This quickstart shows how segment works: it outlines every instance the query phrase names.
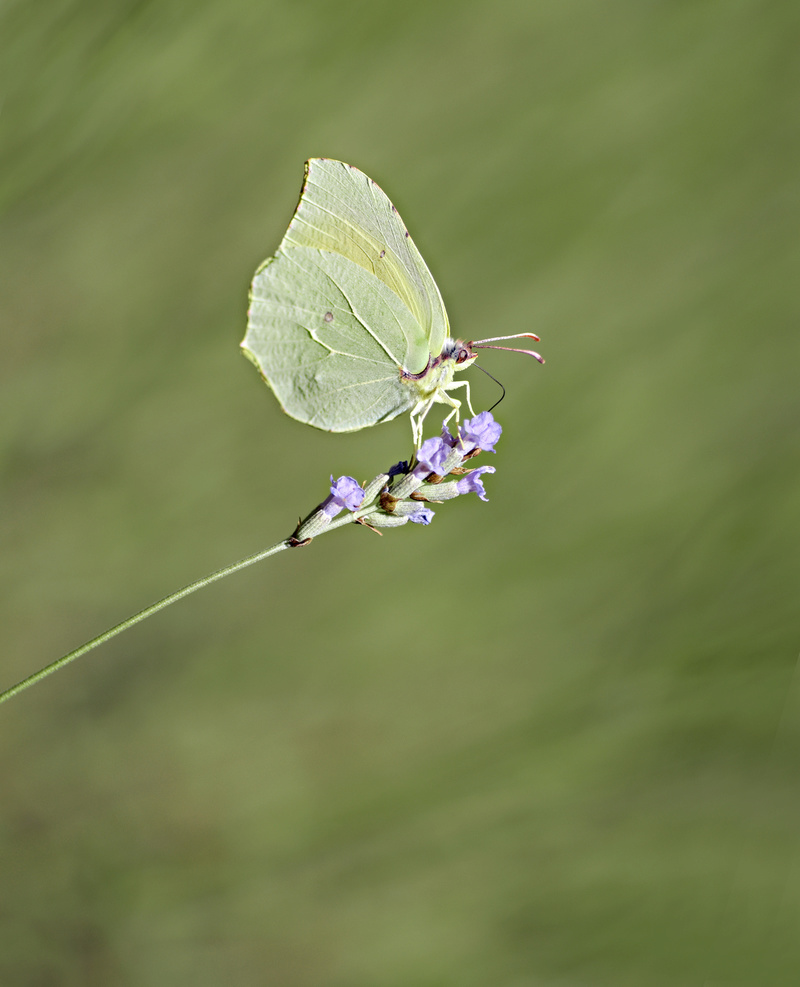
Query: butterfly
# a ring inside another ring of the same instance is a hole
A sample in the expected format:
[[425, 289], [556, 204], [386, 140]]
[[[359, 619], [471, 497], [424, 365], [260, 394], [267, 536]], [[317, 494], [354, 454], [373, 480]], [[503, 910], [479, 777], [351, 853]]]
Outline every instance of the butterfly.
[[[422, 444], [424, 419], [436, 402], [449, 406], [458, 421], [461, 404], [451, 393], [464, 387], [467, 405], [473, 415], [467, 380], [455, 381], [455, 373], [473, 364], [480, 348], [513, 349], [490, 344], [510, 339], [539, 338], [530, 332], [466, 342], [453, 338], [439, 289], [394, 205], [375, 182], [352, 165], [325, 157], [308, 160], [298, 206], [276, 253], [259, 267], [252, 281], [247, 331], [241, 346], [275, 394], [284, 411], [301, 422], [333, 432], [354, 431], [410, 413], [415, 449]], [[531, 350], [514, 350], [544, 362], [540, 355]]]

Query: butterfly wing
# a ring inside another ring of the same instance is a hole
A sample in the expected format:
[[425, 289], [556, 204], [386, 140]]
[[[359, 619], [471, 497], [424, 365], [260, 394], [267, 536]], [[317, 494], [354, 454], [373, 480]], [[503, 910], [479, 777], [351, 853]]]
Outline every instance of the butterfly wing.
[[399, 369], [412, 339], [419, 335], [419, 329], [405, 305], [385, 284], [345, 257], [335, 253], [299, 246], [280, 250], [259, 269], [252, 284], [248, 331], [242, 344], [245, 354], [256, 364], [288, 414], [302, 422], [331, 431], [352, 431], [393, 418], [414, 405], [414, 394], [400, 379]]
[[300, 421], [334, 431], [350, 431], [387, 420], [412, 407], [416, 399], [410, 388], [399, 379], [400, 367], [417, 374], [426, 368], [431, 353], [438, 355], [449, 332], [446, 313], [437, 286], [393, 205], [379, 187], [359, 170], [340, 161], [319, 158], [308, 161], [299, 204], [276, 254], [257, 270], [252, 286], [248, 328], [242, 347], [275, 392], [285, 410]]
[[356, 168], [343, 162], [324, 158], [308, 160], [300, 201], [282, 245], [317, 247], [346, 257], [378, 278], [403, 300], [424, 334], [427, 344], [425, 355], [416, 351], [409, 355], [414, 365], [404, 364], [405, 368], [415, 374], [423, 370], [431, 353], [438, 356], [449, 333], [448, 319], [438, 287], [394, 206], [377, 184]]

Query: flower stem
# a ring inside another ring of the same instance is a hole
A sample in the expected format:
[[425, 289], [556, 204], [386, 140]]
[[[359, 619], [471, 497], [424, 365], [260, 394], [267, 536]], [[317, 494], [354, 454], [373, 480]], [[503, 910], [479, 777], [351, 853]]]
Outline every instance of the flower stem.
[[[11, 687], [0, 693], [0, 704], [48, 676], [84, 654], [181, 599], [214, 582], [292, 546], [290, 540], [286, 539], [273, 546], [203, 577], [143, 609]], [[352, 520], [349, 517], [341, 520]]]
[[407, 517], [385, 518], [380, 513], [378, 497], [379, 490], [388, 478], [388, 474], [382, 474], [370, 485], [371, 495], [370, 501], [357, 510], [349, 509], [343, 516], [332, 519], [323, 509], [326, 504], [321, 504], [304, 519], [300, 521], [293, 535], [264, 550], [203, 577], [141, 610], [72, 651], [0, 693], [0, 704], [55, 672], [69, 663], [177, 601], [214, 582], [286, 549], [308, 544], [315, 537], [349, 523], [360, 523], [375, 530], [368, 518], [381, 518], [385, 527], [391, 519], [398, 524], [408, 521]]

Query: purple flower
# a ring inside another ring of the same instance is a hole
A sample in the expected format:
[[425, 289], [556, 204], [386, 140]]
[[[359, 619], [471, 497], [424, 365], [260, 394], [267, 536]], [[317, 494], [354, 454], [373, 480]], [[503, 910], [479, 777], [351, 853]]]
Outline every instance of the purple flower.
[[412, 522], [426, 525], [430, 524], [435, 512], [426, 507], [421, 507], [417, 510], [408, 516], [408, 520]]
[[442, 438], [430, 438], [423, 443], [417, 454], [418, 464], [414, 471], [417, 476], [426, 476], [432, 472], [441, 475], [444, 471], [444, 464], [450, 449]]
[[458, 438], [453, 436], [445, 423], [443, 423], [442, 430], [441, 439], [449, 448], [453, 448], [457, 444]]
[[496, 468], [489, 466], [482, 466], [473, 470], [457, 481], [456, 487], [459, 494], [465, 494], [471, 492], [476, 493], [481, 500], [488, 501], [480, 474], [487, 473], [494, 473]]
[[321, 511], [329, 520], [335, 517], [344, 508], [354, 512], [362, 504], [365, 493], [354, 478], [347, 476], [340, 477], [335, 482], [331, 474], [330, 496], [321, 504]]
[[486, 451], [495, 452], [493, 446], [499, 439], [502, 432], [502, 428], [488, 411], [483, 411], [471, 419], [466, 419], [460, 429], [460, 433], [462, 444], [469, 452], [476, 448]]

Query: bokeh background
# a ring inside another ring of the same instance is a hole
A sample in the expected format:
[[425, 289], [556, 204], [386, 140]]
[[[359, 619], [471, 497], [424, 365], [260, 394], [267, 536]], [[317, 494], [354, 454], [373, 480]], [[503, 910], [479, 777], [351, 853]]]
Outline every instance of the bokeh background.
[[[269, 0], [7, 0], [0, 13], [2, 497], [2, 686], [7, 686], [177, 586], [282, 538], [325, 493], [329, 473], [369, 478], [410, 451], [406, 418], [355, 435], [326, 435], [287, 419], [240, 351], [251, 272], [277, 246], [295, 205], [306, 157], [335, 156], [361, 167], [393, 198], [440, 285], [457, 336], [538, 331], [548, 365], [489, 351], [480, 359], [508, 388], [488, 504], [471, 497], [441, 506], [433, 524], [376, 535], [349, 527], [231, 578], [162, 613], [1, 708], [0, 983], [12, 985], [281, 985], [287, 987], [631, 987], [796, 984], [800, 975], [798, 858], [800, 497], [798, 357], [800, 6], [787, 0], [556, 0], [392, 3]], [[494, 402], [496, 387], [473, 371], [477, 407]]]

